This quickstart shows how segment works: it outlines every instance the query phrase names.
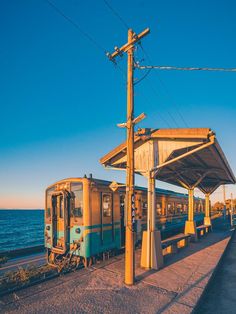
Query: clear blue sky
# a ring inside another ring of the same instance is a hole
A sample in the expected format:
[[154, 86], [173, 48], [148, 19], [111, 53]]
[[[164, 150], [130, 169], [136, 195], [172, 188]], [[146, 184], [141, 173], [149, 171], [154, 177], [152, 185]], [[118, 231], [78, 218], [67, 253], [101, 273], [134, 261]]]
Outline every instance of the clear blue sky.
[[[0, 102], [1, 106], [0, 141], [0, 207], [38, 208], [44, 205], [44, 189], [56, 180], [92, 172], [94, 177], [124, 181], [125, 173], [104, 170], [98, 161], [100, 157], [125, 139], [125, 132], [116, 127], [116, 123], [125, 122], [126, 108], [126, 95], [124, 74], [109, 61], [104, 54], [103, 49], [110, 51], [126, 42], [127, 38], [127, 30], [117, 17], [112, 13], [102, 0], [91, 1], [71, 0], [50, 0], [97, 42], [101, 49], [84, 37], [81, 32], [60, 15], [44, 0], [1, 0], [0, 5]], [[223, 0], [141, 1], [123, 1], [107, 0], [131, 28], [138, 32], [149, 26], [152, 32], [141, 43], [154, 64], [163, 65], [192, 66], [236, 67], [235, 17], [236, 5], [235, 1]], [[192, 127], [212, 127], [235, 173], [236, 167], [236, 151], [234, 137], [236, 133], [236, 73], [192, 72], [168, 72], [152, 71], [147, 78], [135, 87], [135, 114], [145, 111], [148, 117], [140, 126], [157, 128], [168, 127], [186, 127], [178, 112], [182, 114], [188, 125]], [[136, 53], [136, 59], [145, 64], [150, 64], [140, 48]], [[120, 68], [126, 71], [126, 56], [119, 61]], [[136, 183], [145, 185], [145, 180], [136, 175]], [[135, 77], [140, 78], [145, 73], [135, 70]], [[227, 188], [227, 198], [231, 190], [236, 194], [236, 188]], [[221, 198], [220, 189], [214, 196]]]

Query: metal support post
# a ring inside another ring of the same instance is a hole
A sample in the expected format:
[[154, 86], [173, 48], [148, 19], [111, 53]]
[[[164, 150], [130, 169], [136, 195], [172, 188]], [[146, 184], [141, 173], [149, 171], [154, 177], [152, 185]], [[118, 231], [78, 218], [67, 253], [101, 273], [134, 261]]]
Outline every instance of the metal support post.
[[147, 269], [160, 269], [163, 265], [163, 257], [161, 243], [161, 236], [160, 232], [156, 228], [156, 203], [155, 184], [155, 180], [152, 175], [150, 171], [148, 178], [148, 204], [147, 227], [147, 231], [143, 232], [142, 252], [141, 257], [141, 266]]
[[233, 195], [231, 192], [230, 206], [230, 222], [232, 228], [234, 224], [233, 213]]
[[226, 219], [226, 198], [225, 185], [223, 185], [223, 201], [224, 205], [223, 210], [223, 217], [225, 221]]
[[188, 191], [188, 221], [193, 221], [194, 217], [194, 189], [191, 189], [191, 187]]
[[208, 194], [205, 194], [205, 210], [204, 225], [209, 226], [213, 225], [211, 224], [210, 211], [210, 194], [206, 193]]
[[196, 224], [194, 220], [194, 190], [193, 188], [189, 188], [188, 191], [188, 219], [185, 223], [185, 234], [191, 234], [193, 239], [196, 240], [197, 240]]

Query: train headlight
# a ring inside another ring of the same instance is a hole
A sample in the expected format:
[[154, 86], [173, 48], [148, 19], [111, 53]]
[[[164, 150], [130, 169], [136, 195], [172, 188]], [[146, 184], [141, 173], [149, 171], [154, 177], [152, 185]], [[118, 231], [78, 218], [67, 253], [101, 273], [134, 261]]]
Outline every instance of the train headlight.
[[77, 234], [80, 234], [81, 230], [80, 228], [76, 228], [75, 231]]

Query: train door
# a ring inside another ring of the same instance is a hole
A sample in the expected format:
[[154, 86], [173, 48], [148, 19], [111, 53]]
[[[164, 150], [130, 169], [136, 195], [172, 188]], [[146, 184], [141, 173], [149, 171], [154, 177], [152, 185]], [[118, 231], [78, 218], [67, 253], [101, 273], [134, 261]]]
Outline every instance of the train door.
[[124, 247], [125, 245], [125, 194], [120, 194], [120, 226], [121, 230], [120, 228], [121, 234], [121, 247]]
[[114, 220], [113, 201], [113, 193], [107, 192], [105, 193], [101, 193], [101, 241], [102, 245], [106, 245], [112, 243], [114, 240]]
[[52, 194], [51, 198], [52, 204], [52, 219], [53, 225], [52, 223], [53, 233], [53, 248], [61, 253], [65, 253], [67, 249], [67, 246], [66, 248], [68, 234], [67, 233], [68, 219], [69, 193], [65, 191], [59, 191], [61, 192], [56, 192]]

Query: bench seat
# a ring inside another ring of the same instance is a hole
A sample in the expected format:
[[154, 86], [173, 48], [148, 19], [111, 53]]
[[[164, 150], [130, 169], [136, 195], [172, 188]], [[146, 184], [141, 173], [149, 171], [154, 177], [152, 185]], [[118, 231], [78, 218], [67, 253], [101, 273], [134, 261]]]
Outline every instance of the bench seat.
[[197, 227], [196, 228], [198, 235], [203, 236], [204, 234], [209, 232], [210, 230], [211, 232], [211, 226], [207, 225], [209, 226], [205, 225], [201, 225]]
[[177, 249], [180, 248], [184, 247], [188, 245], [191, 237], [191, 235], [187, 234], [187, 235], [182, 233], [177, 235], [176, 235], [165, 240], [162, 240], [161, 245], [162, 243], [163, 255], [165, 255], [171, 253], [175, 253], [179, 250]]

